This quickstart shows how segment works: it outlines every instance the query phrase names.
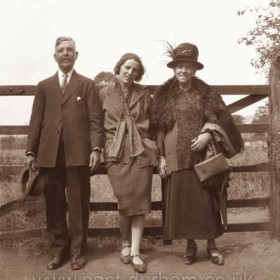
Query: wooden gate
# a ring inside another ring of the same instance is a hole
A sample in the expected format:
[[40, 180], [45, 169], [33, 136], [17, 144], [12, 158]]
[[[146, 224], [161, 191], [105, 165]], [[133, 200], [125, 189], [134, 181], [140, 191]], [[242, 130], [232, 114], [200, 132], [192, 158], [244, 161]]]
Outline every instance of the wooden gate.
[[[241, 166], [232, 166], [232, 172], [270, 172], [270, 197], [265, 198], [243, 199], [238, 199], [228, 200], [226, 208], [260, 207], [269, 207], [269, 222], [240, 223], [228, 224], [227, 232], [264, 231], [269, 231], [271, 238], [280, 237], [280, 188], [279, 184], [280, 180], [280, 107], [280, 72], [276, 62], [271, 71], [271, 85], [226, 85], [212, 86], [212, 88], [224, 95], [244, 95], [245, 97], [227, 106], [232, 114], [269, 96], [270, 120], [270, 124], [237, 124], [241, 133], [268, 133], [269, 155], [269, 162], [265, 162], [251, 165]], [[0, 96], [23, 96], [34, 95], [36, 91], [36, 86], [0, 86]], [[0, 126], [0, 135], [26, 135], [28, 130], [28, 126]], [[0, 231], [0, 238], [10, 238], [36, 235], [45, 229], [28, 229], [20, 232], [10, 232]], [[90, 211], [117, 211], [117, 203], [113, 202], [90, 202]], [[89, 228], [89, 236], [119, 236], [119, 228]], [[22, 166], [6, 165], [0, 165], [0, 174], [19, 174]], [[165, 208], [165, 201], [152, 201], [152, 210], [162, 210], [162, 224], [164, 224]], [[144, 235], [162, 235], [162, 226], [156, 227], [146, 227], [144, 231]], [[27, 201], [24, 208], [32, 210], [42, 211], [44, 206], [33, 201], [29, 202]], [[165, 181], [161, 181], [162, 192], [164, 195], [165, 189]], [[158, 86], [148, 86], [152, 93]], [[105, 174], [105, 170], [101, 168], [97, 174]], [[157, 173], [155, 168], [154, 173]]]

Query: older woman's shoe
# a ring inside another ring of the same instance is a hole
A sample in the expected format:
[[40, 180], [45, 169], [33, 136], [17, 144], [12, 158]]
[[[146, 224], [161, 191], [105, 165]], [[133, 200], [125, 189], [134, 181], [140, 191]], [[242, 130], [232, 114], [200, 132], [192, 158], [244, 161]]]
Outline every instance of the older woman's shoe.
[[197, 244], [195, 244], [189, 247], [188, 248], [187, 246], [186, 253], [183, 258], [184, 258], [184, 260], [185, 264], [190, 265], [194, 263], [195, 261], [195, 259], [197, 251]]
[[[130, 253], [131, 251], [129, 246], [124, 246], [126, 247], [123, 247], [121, 252], [120, 253], [120, 257], [121, 261], [125, 264], [130, 264], [131, 262], [132, 257], [131, 257]], [[128, 252], [125, 252], [126, 251]], [[126, 253], [128, 254], [125, 254]]]
[[[145, 273], [147, 270], [147, 268], [145, 264], [139, 255], [136, 255], [132, 257], [131, 263], [135, 272], [141, 273]], [[140, 264], [134, 263], [134, 258], [138, 258], [136, 257], [140, 258], [140, 259], [142, 262], [142, 264]]]
[[212, 263], [217, 265], [220, 266], [224, 264], [224, 258], [222, 254], [220, 253], [219, 252], [216, 248], [211, 249], [207, 248], [207, 250], [206, 250], [210, 260]]

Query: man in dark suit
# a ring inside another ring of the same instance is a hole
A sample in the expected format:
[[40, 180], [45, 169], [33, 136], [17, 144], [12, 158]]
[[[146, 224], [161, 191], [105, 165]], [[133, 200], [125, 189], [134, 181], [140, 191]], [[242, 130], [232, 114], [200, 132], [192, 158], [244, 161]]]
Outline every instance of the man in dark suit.
[[[95, 88], [94, 81], [78, 74], [73, 67], [78, 56], [73, 39], [69, 37], [61, 37], [56, 40], [54, 57], [59, 67], [55, 75], [43, 81], [39, 82], [33, 105], [29, 128], [27, 150], [27, 163], [32, 169], [40, 167], [40, 172], [47, 174], [48, 182], [45, 192], [47, 227], [51, 243], [50, 251], [52, 258], [46, 269], [55, 269], [61, 266], [70, 252], [72, 269], [81, 269], [85, 263], [85, 248], [88, 230], [90, 189], [90, 171], [94, 171], [100, 162], [100, 153], [102, 145], [102, 112], [98, 94]], [[67, 228], [66, 215], [66, 199], [65, 188], [67, 195], [69, 218], [69, 229]]]

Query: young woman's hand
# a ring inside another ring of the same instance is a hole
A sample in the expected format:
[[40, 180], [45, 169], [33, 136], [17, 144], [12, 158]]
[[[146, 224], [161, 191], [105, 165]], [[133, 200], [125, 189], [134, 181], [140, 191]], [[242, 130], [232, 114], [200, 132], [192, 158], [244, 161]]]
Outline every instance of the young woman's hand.
[[165, 157], [161, 156], [159, 158], [158, 168], [157, 166], [158, 172], [158, 173], [161, 177], [162, 178], [164, 179], [167, 178], [166, 169], [166, 162]]
[[195, 152], [203, 150], [204, 148], [211, 139], [212, 137], [210, 133], [208, 132], [200, 134], [197, 138], [196, 138], [191, 141], [192, 143], [190, 147], [191, 149], [191, 151]]

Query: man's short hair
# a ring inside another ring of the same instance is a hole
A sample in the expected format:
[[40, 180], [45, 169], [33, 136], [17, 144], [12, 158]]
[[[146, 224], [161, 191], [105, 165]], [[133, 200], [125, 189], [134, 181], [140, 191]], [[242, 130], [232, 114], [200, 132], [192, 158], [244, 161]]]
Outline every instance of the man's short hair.
[[57, 38], [55, 45], [55, 47], [56, 47], [64, 41], [69, 41], [73, 42], [73, 43], [76, 50], [75, 41], [70, 37], [61, 37]]

